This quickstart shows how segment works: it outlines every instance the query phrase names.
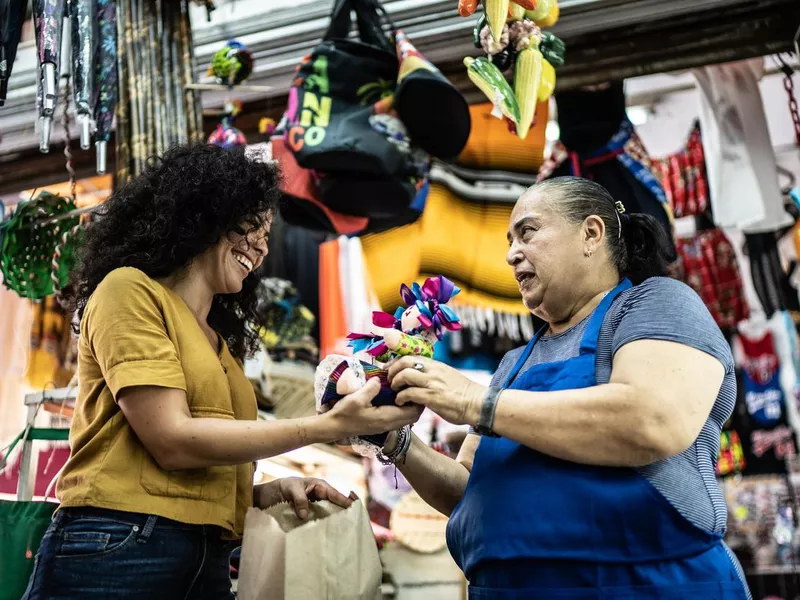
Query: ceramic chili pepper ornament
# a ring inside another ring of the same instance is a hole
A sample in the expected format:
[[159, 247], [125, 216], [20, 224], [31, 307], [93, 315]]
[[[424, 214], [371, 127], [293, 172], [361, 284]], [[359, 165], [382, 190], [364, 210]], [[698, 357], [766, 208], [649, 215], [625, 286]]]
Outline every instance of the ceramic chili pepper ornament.
[[[506, 120], [511, 131], [524, 140], [534, 122], [537, 104], [547, 101], [555, 90], [556, 69], [564, 63], [564, 43], [551, 33], [542, 31], [542, 26], [550, 26], [558, 20], [559, 10], [557, 0], [483, 0], [484, 13], [477, 20], [473, 33], [473, 44], [485, 52], [486, 58], [465, 57], [464, 62], [470, 78], [494, 105], [493, 115]], [[478, 5], [467, 0], [459, 0], [459, 11], [461, 15], [473, 14]], [[513, 77], [513, 86], [508, 83], [504, 72], [510, 72]]]

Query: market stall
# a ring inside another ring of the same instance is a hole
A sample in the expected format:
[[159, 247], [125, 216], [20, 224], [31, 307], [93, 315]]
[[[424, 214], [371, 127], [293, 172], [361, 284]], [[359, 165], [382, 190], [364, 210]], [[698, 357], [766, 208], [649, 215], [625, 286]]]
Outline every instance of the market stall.
[[[222, 2], [212, 12], [206, 2], [95, 2], [99, 27], [85, 31], [51, 6], [31, 8], [68, 29], [21, 27], [12, 71], [0, 73], [9, 90], [0, 113], [0, 191], [4, 206], [2, 262], [9, 348], [0, 357], [5, 378], [0, 403], [0, 447], [20, 431], [67, 429], [76, 397], [74, 340], [68, 315], [58, 302], [81, 231], [105, 198], [171, 145], [203, 141], [226, 148], [244, 147], [260, 160], [277, 160], [284, 172], [282, 210], [273, 223], [268, 259], [258, 273], [260, 311], [271, 325], [260, 332], [261, 351], [244, 366], [258, 398], [260, 420], [314, 415], [316, 366], [330, 354], [352, 355], [349, 333], [370, 331], [373, 310], [394, 314], [402, 285], [442, 275], [461, 291], [449, 303], [460, 324], [437, 339], [434, 356], [486, 385], [506, 352], [529, 341], [540, 324], [520, 302], [518, 286], [505, 264], [507, 225], [515, 200], [530, 184], [567, 173], [599, 181], [632, 212], [651, 214], [670, 236], [675, 275], [699, 294], [732, 346], [740, 382], [736, 409], [722, 434], [718, 470], [730, 511], [728, 542], [742, 563], [755, 598], [793, 598], [800, 593], [797, 485], [800, 371], [797, 266], [800, 262], [800, 120], [794, 88], [800, 7], [788, 0], [656, 3], [595, 0], [529, 3], [487, 2], [484, 9], [431, 0], [386, 0], [385, 11], [360, 12], [356, 28], [340, 5]], [[465, 591], [464, 579], [445, 549], [444, 518], [422, 502], [399, 472], [357, 446], [315, 445], [257, 462], [255, 484], [292, 476], [319, 477], [364, 499], [383, 562], [385, 598], [459, 598]], [[62, 433], [40, 441], [25, 436], [0, 474], [0, 497], [47, 501], [51, 483], [70, 454]], [[425, 443], [452, 458], [468, 433], [426, 412], [414, 430]], [[328, 42], [351, 35], [370, 45], [369, 59]], [[744, 118], [743, 134], [735, 143], [724, 136], [733, 114]], [[331, 123], [347, 118], [349, 143], [326, 134]], [[35, 256], [24, 252], [31, 227], [39, 231]], [[8, 3], [22, 22], [29, 17], [17, 2]], [[96, 50], [81, 56], [82, 43]], [[729, 114], [718, 107], [727, 98]]]

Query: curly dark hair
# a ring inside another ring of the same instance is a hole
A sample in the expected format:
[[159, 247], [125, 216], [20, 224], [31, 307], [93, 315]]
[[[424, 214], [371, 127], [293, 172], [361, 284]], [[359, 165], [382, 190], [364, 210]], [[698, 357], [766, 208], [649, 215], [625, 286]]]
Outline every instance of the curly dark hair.
[[[165, 277], [190, 264], [194, 259], [231, 233], [243, 234], [242, 225], [258, 229], [276, 212], [279, 199], [279, 173], [276, 166], [248, 159], [243, 149], [224, 150], [215, 146], [199, 144], [172, 148], [162, 156], [150, 159], [143, 172], [116, 191], [98, 212], [96, 220], [86, 228], [77, 267], [72, 274], [65, 299], [81, 320], [89, 298], [104, 278], [113, 270], [122, 267], [134, 267], [153, 278]], [[215, 296], [208, 319], [209, 325], [225, 339], [233, 356], [242, 360], [257, 350], [258, 336], [253, 324], [260, 325], [256, 309], [258, 279], [252, 272], [244, 281], [242, 291], [236, 294]]]

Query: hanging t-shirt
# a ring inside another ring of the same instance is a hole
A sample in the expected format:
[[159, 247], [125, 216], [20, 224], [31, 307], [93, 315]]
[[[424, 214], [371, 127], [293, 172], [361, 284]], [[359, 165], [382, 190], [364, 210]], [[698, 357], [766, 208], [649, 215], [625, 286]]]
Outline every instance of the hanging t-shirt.
[[[724, 476], [738, 471], [746, 475], [781, 474], [786, 473], [786, 460], [795, 456], [797, 452], [796, 435], [783, 418], [778, 419], [777, 424], [771, 428], [763, 428], [751, 415], [745, 400], [746, 388], [743, 369], [737, 369], [738, 389], [738, 397], [734, 412], [722, 435], [722, 441], [727, 440], [731, 441], [733, 446], [726, 455], [720, 454], [718, 474]], [[741, 445], [741, 458], [738, 458], [739, 449], [735, 447], [737, 443]], [[738, 461], [738, 470], [734, 461]]]
[[780, 380], [780, 368], [771, 333], [766, 331], [761, 339], [752, 339], [740, 334], [739, 341], [742, 352], [742, 377], [741, 382], [744, 393], [744, 398], [748, 413], [759, 426], [770, 429], [780, 423], [784, 416], [784, 396]]
[[777, 230], [792, 224], [792, 219], [784, 210], [778, 179], [774, 152], [770, 138], [758, 82], [763, 71], [763, 58], [705, 67], [693, 70], [700, 89], [700, 117], [711, 201], [715, 222], [722, 227], [740, 227], [747, 233], [760, 233]]

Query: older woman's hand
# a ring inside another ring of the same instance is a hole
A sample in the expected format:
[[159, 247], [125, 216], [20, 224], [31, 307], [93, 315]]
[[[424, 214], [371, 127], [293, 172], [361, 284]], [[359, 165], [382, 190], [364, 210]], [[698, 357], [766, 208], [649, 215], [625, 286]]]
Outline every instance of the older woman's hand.
[[390, 364], [388, 371], [392, 389], [398, 392], [396, 403], [401, 406], [411, 403], [427, 407], [448, 422], [458, 425], [476, 425], [480, 414], [481, 405], [486, 392], [486, 388], [464, 376], [454, 368], [434, 360], [416, 357], [403, 357]]

